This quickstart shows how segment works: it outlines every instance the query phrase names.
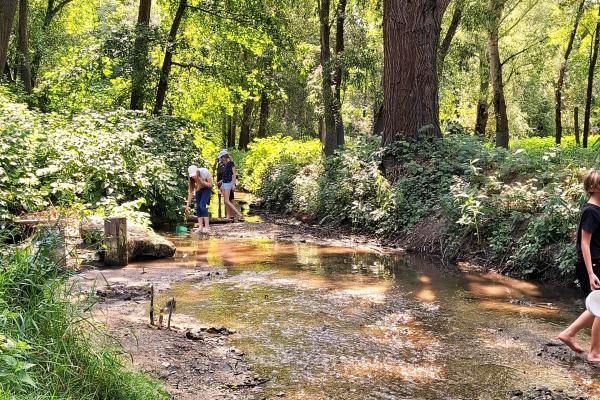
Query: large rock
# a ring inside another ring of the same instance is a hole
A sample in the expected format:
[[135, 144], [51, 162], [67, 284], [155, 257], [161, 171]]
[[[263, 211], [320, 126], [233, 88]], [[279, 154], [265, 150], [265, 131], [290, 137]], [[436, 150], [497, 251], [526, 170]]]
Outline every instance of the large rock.
[[[129, 261], [139, 257], [165, 258], [172, 257], [177, 249], [174, 244], [162, 236], [157, 234], [152, 230], [146, 227], [127, 221], [127, 234]], [[83, 239], [96, 238], [100, 239], [103, 237], [104, 225], [104, 218], [92, 216], [83, 219], [80, 225], [80, 235]]]

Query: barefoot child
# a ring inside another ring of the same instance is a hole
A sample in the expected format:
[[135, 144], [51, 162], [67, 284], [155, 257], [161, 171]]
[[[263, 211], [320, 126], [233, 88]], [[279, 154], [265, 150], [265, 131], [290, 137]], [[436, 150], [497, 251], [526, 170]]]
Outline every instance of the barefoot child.
[[[585, 298], [594, 290], [600, 289], [600, 281], [598, 277], [600, 273], [600, 171], [594, 170], [588, 174], [584, 180], [584, 189], [590, 196], [588, 202], [581, 207], [581, 217], [578, 229], [576, 246], [577, 252], [576, 275]], [[585, 351], [576, 341], [575, 336], [580, 330], [593, 325], [592, 334], [592, 346], [587, 360], [594, 361], [600, 361], [600, 319], [595, 317], [591, 312], [586, 310], [568, 327], [557, 337], [574, 351], [580, 353]]]

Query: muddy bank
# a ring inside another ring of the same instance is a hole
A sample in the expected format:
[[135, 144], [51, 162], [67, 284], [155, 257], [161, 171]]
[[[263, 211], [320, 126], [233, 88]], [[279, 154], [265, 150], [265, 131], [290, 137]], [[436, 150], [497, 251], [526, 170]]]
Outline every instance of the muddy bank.
[[[131, 361], [134, 368], [147, 372], [164, 383], [168, 392], [178, 399], [186, 400], [209, 399], [259, 399], [263, 387], [271, 378], [253, 373], [246, 360], [246, 355], [228, 343], [228, 337], [237, 333], [225, 327], [202, 325], [196, 320], [175, 310], [173, 314], [170, 329], [166, 329], [167, 319], [166, 313], [162, 329], [149, 324], [150, 287], [154, 286], [157, 298], [175, 282], [184, 280], [194, 282], [218, 278], [224, 271], [218, 268], [206, 268], [199, 272], [179, 267], [146, 269], [134, 264], [131, 268], [85, 271], [78, 275], [79, 289], [83, 292], [94, 290], [99, 300], [93, 311], [95, 323], [106, 329], [111, 338], [116, 340]], [[156, 304], [156, 325], [158, 322], [158, 311], [165, 304]]]

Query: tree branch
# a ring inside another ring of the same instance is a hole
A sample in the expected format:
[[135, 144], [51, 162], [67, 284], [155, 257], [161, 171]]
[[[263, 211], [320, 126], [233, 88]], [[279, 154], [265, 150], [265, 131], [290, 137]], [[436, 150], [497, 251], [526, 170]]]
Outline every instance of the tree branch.
[[230, 14], [226, 14], [226, 15], [207, 9], [197, 6], [188, 5], [188, 9], [189, 8], [193, 10], [198, 11], [217, 17], [217, 18], [229, 20], [243, 24], [254, 24], [254, 21], [249, 19], [235, 15]]
[[546, 38], [544, 37], [519, 51], [513, 54], [501, 62], [501, 66], [503, 66], [518, 56], [527, 51], [546, 40]]

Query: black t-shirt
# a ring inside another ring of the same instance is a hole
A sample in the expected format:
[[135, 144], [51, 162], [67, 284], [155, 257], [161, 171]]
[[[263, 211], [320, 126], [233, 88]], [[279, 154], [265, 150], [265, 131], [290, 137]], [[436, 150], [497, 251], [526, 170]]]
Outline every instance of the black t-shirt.
[[600, 259], [600, 206], [589, 203], [585, 203], [581, 209], [581, 217], [578, 229], [576, 247], [578, 260], [582, 262], [583, 258], [581, 247], [582, 230], [584, 230], [591, 233], [590, 249], [592, 260]]

